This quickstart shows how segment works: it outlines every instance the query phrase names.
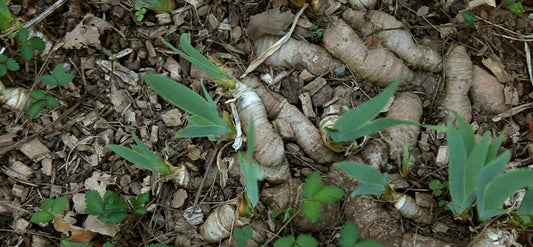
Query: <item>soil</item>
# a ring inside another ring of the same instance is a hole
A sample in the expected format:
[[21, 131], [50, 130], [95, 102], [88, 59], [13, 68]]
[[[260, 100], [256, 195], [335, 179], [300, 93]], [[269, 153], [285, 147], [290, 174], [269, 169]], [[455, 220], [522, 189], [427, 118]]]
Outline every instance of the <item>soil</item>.
[[[204, 54], [219, 58], [228, 66], [244, 68], [255, 58], [252, 40], [248, 38], [246, 30], [250, 17], [273, 7], [298, 11], [286, 1], [194, 0], [176, 0], [177, 10], [169, 23], [161, 24], [154, 12], [148, 11], [141, 22], [136, 19], [132, 1], [92, 1], [70, 0], [34, 26], [45, 35], [53, 47], [66, 41], [64, 37], [90, 13], [105, 20], [112, 27], [99, 29], [100, 45], [70, 49], [60, 48], [28, 62], [21, 61], [21, 70], [9, 73], [1, 80], [7, 87], [38, 88], [57, 96], [62, 105], [54, 109], [45, 108], [37, 119], [29, 120], [25, 111], [0, 110], [0, 199], [0, 246], [39, 246], [39, 240], [58, 247], [61, 236], [51, 225], [31, 223], [30, 218], [44, 199], [86, 192], [87, 179], [107, 175], [105, 187], [127, 197], [139, 195], [145, 178], [150, 172], [133, 165], [106, 148], [107, 144], [131, 145], [134, 132], [152, 149], [162, 153], [171, 164], [183, 164], [190, 170], [192, 186], [180, 188], [170, 183], [163, 183], [157, 195], [151, 195], [147, 203], [148, 213], [121, 222], [119, 233], [114, 237], [99, 235], [92, 241], [99, 243], [111, 241], [117, 246], [144, 246], [150, 243], [162, 243], [171, 246], [219, 246], [203, 242], [199, 237], [198, 226], [191, 225], [184, 217], [185, 210], [191, 207], [208, 162], [217, 145], [206, 138], [176, 139], [173, 134], [187, 125], [186, 114], [157, 96], [141, 79], [145, 72], [152, 71], [169, 74], [169, 65], [175, 60], [173, 73], [185, 84], [199, 92], [201, 81], [225, 110], [231, 110], [224, 103], [230, 95], [201, 79], [203, 75], [185, 60], [175, 55], [160, 42], [161, 36], [176, 45], [181, 33], [190, 32], [193, 45]], [[526, 1], [526, 13], [520, 18], [510, 13], [499, 0], [497, 8], [479, 7], [472, 12], [481, 18], [472, 29], [463, 29], [460, 24], [453, 24], [457, 31], [443, 38], [436, 27], [454, 21], [459, 10], [465, 9], [463, 1], [414, 1], [400, 0], [391, 5], [382, 0], [378, 8], [393, 15], [404, 23], [419, 43], [428, 44], [444, 54], [451, 45], [461, 44], [466, 46], [474, 64], [482, 66], [485, 57], [499, 58], [512, 79], [504, 84], [509, 93], [509, 102], [514, 106], [528, 104], [533, 96], [522, 38], [533, 31], [532, 21], [527, 17], [532, 6]], [[513, 151], [512, 164], [517, 167], [527, 167], [533, 164], [531, 136], [532, 111], [528, 109], [497, 122], [491, 120], [493, 116], [474, 108], [473, 124], [479, 133], [490, 131], [495, 135], [502, 132], [505, 136], [504, 147]], [[316, 117], [311, 121], [318, 122], [326, 103], [335, 95], [350, 106], [355, 106], [380, 92], [380, 88], [364, 81], [358, 81], [347, 71], [332, 71], [323, 76], [329, 83], [312, 97]], [[484, 226], [478, 222], [459, 222], [441, 205], [432, 209], [434, 217], [432, 225], [420, 225], [408, 219], [401, 219], [403, 230], [466, 246]], [[413, 196], [415, 191], [431, 193], [427, 185], [432, 180], [447, 181], [446, 169], [436, 165], [435, 160], [440, 146], [445, 145], [444, 137], [426, 131], [412, 151], [417, 163], [408, 178]], [[442, 119], [440, 105], [444, 89], [443, 74], [424, 74], [416, 83], [402, 86], [400, 91], [412, 91], [422, 97], [424, 108], [423, 123], [439, 123]], [[231, 172], [223, 185], [220, 173], [215, 165], [216, 179], [208, 179], [200, 198], [199, 211], [204, 220], [216, 206], [234, 198], [243, 191], [238, 172]], [[300, 77], [304, 68], [296, 64], [292, 69], [273, 68], [262, 65], [253, 73], [277, 75], [285, 70], [289, 75], [274, 88], [295, 105], [301, 107], [299, 97], [304, 83]], [[330, 166], [316, 164], [299, 149], [296, 143], [288, 142], [286, 147], [293, 177], [302, 179], [315, 169], [326, 174]], [[56, 1], [50, 0], [11, 0], [10, 7], [13, 14], [24, 20], [32, 19]], [[40, 75], [51, 73], [54, 65], [64, 63], [75, 76], [73, 82], [61, 88], [38, 84]], [[99, 62], [129, 49], [125, 56], [114, 59], [131, 75], [140, 75], [140, 80], [124, 80], [121, 74], [105, 71]], [[340, 219], [337, 225], [313, 234], [323, 246], [336, 246], [336, 236], [344, 221]], [[21, 144], [33, 138], [48, 148], [45, 154], [33, 159], [21, 151]], [[342, 4], [340, 8], [328, 17], [306, 12], [304, 18], [318, 26], [318, 30], [327, 28], [330, 16], [339, 16], [349, 4]], [[293, 37], [321, 45], [321, 33], [299, 25]], [[32, 170], [26, 177], [16, 176], [9, 172], [18, 161]], [[521, 228], [520, 241], [525, 246], [531, 246], [531, 233]], [[235, 155], [226, 147], [220, 157], [224, 162]], [[13, 41], [4, 37], [3, 43], [8, 47], [7, 52], [12, 52]], [[435, 201], [447, 201], [449, 197], [446, 190]], [[391, 160], [388, 173], [398, 173], [395, 164]], [[276, 231], [284, 224], [268, 219]], [[75, 217], [80, 226], [86, 216], [79, 214]], [[293, 232], [290, 224], [281, 234]], [[261, 212], [269, 212], [268, 208], [260, 206]]]

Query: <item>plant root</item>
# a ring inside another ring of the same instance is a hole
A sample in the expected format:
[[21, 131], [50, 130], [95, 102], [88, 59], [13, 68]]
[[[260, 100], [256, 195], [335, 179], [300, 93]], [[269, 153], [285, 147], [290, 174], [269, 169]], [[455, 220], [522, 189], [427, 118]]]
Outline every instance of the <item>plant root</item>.
[[268, 116], [272, 119], [281, 119], [286, 121], [290, 126], [295, 136], [296, 141], [307, 155], [317, 162], [322, 164], [332, 162], [335, 158], [335, 154], [326, 148], [322, 141], [318, 130], [308, 118], [293, 105], [290, 104], [283, 96], [271, 91], [259, 81], [258, 77], [252, 76], [247, 76], [242, 82], [254, 90], [260, 97], [267, 111]]
[[473, 69], [473, 79], [469, 94], [472, 101], [474, 107], [479, 107], [480, 109], [489, 113], [494, 113], [496, 114], [501, 113], [509, 109], [510, 105], [505, 105], [505, 98], [503, 90], [503, 86], [495, 77], [485, 70], [480, 67], [475, 65]]
[[354, 30], [347, 25], [343, 20], [336, 20], [330, 27], [324, 31], [324, 36], [323, 40], [325, 48], [332, 54], [348, 65], [353, 72], [359, 77], [375, 83], [382, 87], [386, 86], [396, 79], [405, 82], [411, 81], [414, 77], [413, 72], [404, 64], [402, 60], [378, 44], [376, 47], [366, 47], [361, 39]]
[[456, 112], [468, 122], [470, 122], [472, 118], [472, 107], [468, 95], [473, 79], [473, 64], [464, 46], [456, 46], [450, 48], [447, 53], [445, 64], [446, 87], [444, 99], [442, 105], [446, 114], [446, 120], [450, 121], [455, 119], [454, 112]]
[[409, 66], [433, 72], [440, 72], [442, 69], [442, 57], [438, 52], [426, 46], [418, 44], [414, 41], [410, 32], [404, 28], [403, 24], [394, 17], [382, 11], [372, 10], [366, 13], [348, 9], [342, 15], [344, 20], [352, 27], [362, 32], [364, 36], [369, 36], [376, 33], [382, 45], [386, 47], [397, 56], [406, 62]]
[[[423, 113], [423, 107], [420, 98], [415, 94], [407, 92], [398, 94], [387, 113], [387, 117], [418, 122], [420, 121]], [[389, 145], [390, 156], [393, 160], [397, 158], [398, 153], [401, 153], [406, 142], [411, 146], [415, 146], [420, 132], [420, 127], [417, 125], [399, 125], [388, 128], [384, 132], [385, 139]]]
[[233, 199], [228, 202], [221, 205], [214, 209], [210, 214], [206, 220], [200, 227], [200, 233], [204, 240], [212, 243], [216, 243], [224, 239], [229, 237], [232, 229], [234, 225], [238, 227], [243, 226], [249, 223], [249, 219], [237, 216], [237, 200]]
[[[277, 51], [265, 60], [266, 65], [277, 67], [291, 68], [295, 66], [302, 66], [315, 75], [319, 75], [324, 74], [333, 69], [343, 65], [338, 60], [334, 58], [322, 47], [315, 45], [303, 40], [296, 40], [291, 38]], [[255, 42], [255, 54], [260, 55], [277, 41], [280, 38], [276, 36], [269, 36], [265, 35]]]
[[429, 237], [413, 233], [407, 233], [403, 235], [402, 243], [401, 247], [457, 247], [457, 244], [451, 243], [449, 243]]

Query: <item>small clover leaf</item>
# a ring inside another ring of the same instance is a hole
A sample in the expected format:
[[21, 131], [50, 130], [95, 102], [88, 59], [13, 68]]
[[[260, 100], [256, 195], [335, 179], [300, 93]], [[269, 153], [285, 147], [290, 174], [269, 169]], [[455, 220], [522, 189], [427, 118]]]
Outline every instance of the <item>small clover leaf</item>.
[[36, 36], [29, 38], [29, 33], [28, 29], [24, 28], [22, 28], [17, 32], [16, 39], [19, 45], [19, 53], [22, 58], [26, 60], [30, 60], [32, 58], [34, 50], [38, 50], [40, 51], [44, 50], [46, 44], [42, 39], [42, 38]]
[[68, 73], [62, 64], [57, 64], [50, 75], [45, 75], [41, 76], [40, 80], [45, 84], [50, 85], [57, 85], [62, 86], [72, 81], [74, 77], [75, 76], [69, 73]]
[[42, 202], [40, 206], [41, 210], [33, 214], [30, 220], [33, 222], [38, 223], [45, 223], [49, 222], [54, 219], [57, 215], [63, 213], [67, 206], [68, 200], [66, 199], [68, 198], [63, 196], [55, 199], [46, 199]]
[[9, 71], [16, 71], [20, 69], [20, 67], [18, 63], [13, 59], [3, 54], [1, 54], [0, 57], [0, 77], [4, 76]]

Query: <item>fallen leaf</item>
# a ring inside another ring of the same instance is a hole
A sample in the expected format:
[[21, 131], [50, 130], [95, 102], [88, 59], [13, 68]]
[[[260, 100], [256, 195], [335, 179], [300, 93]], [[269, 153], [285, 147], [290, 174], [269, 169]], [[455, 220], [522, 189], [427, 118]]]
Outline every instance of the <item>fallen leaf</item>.
[[85, 188], [88, 190], [94, 190], [98, 191], [101, 196], [103, 197], [105, 193], [108, 184], [116, 184], [116, 178], [115, 176], [111, 176], [102, 172], [95, 171], [90, 178], [86, 179], [84, 185], [85, 183]]
[[87, 14], [82, 20], [72, 31], [68, 32], [65, 36], [65, 40], [63, 46], [66, 49], [74, 49], [87, 48], [90, 46], [98, 48], [100, 47], [100, 35], [106, 30], [112, 28], [112, 26], [104, 20], [95, 16], [91, 14]]
[[294, 16], [290, 11], [287, 11], [282, 13], [279, 8], [274, 8], [261, 13], [250, 17], [250, 21], [246, 30], [247, 30], [248, 35], [252, 40], [256, 40], [265, 35], [284, 35], [286, 30], [289, 26], [293, 20]]
[[473, 9], [474, 8], [485, 4], [492, 7], [496, 7], [496, 5], [495, 0], [474, 0], [468, 3], [468, 7], [469, 9]]
[[98, 216], [93, 215], [89, 215], [83, 224], [83, 227], [88, 230], [93, 231], [100, 234], [113, 237], [118, 233], [118, 227], [113, 224], [101, 222], [98, 218]]
[[507, 82], [511, 82], [513, 79], [511, 75], [506, 71], [504, 66], [502, 62], [499, 58], [495, 56], [491, 56], [491, 57], [482, 60], [483, 65], [485, 65], [494, 75], [498, 80], [499, 81], [504, 83]]
[[72, 242], [83, 243], [87, 243], [91, 241], [97, 234], [98, 233], [94, 232], [84, 229], [80, 227], [74, 226], [70, 224], [65, 222], [61, 217], [62, 216], [57, 216], [52, 222], [54, 226], [55, 230], [56, 230], [65, 234], [70, 237], [70, 238]]

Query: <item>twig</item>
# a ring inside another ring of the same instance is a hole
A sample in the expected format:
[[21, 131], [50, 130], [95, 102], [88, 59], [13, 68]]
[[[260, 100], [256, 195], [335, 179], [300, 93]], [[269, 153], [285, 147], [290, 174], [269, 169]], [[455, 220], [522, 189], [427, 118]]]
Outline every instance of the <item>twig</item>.
[[56, 10], [57, 9], [63, 5], [68, 0], [58, 0], [53, 4], [47, 8], [47, 9], [37, 16], [24, 24], [23, 27], [25, 28], [29, 28], [35, 24], [41, 21]]
[[192, 217], [192, 214], [195, 212], [198, 205], [199, 198], [201, 194], [204, 185], [210, 169], [213, 163], [217, 153], [218, 152], [221, 141], [217, 141], [215, 145], [214, 153], [211, 156], [207, 164], [207, 166], [199, 188], [196, 193], [192, 208], [192, 210], [188, 213], [187, 217]]

